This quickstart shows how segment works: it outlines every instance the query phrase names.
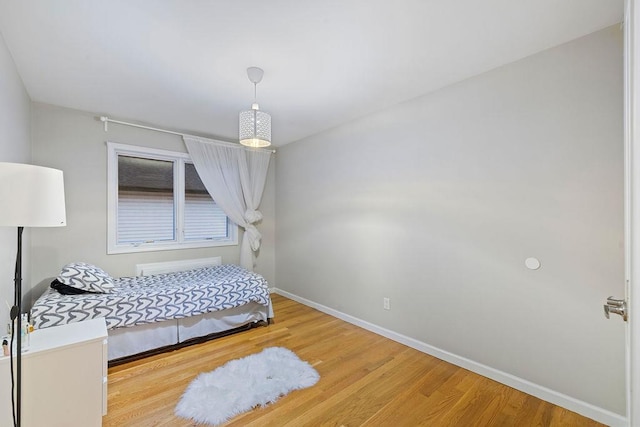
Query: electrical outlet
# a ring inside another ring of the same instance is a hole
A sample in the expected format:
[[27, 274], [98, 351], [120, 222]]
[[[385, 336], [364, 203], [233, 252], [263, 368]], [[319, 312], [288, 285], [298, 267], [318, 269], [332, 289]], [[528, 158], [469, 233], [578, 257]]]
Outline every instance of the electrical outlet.
[[383, 308], [386, 310], [390, 310], [390, 299], [386, 297], [384, 298], [383, 299]]

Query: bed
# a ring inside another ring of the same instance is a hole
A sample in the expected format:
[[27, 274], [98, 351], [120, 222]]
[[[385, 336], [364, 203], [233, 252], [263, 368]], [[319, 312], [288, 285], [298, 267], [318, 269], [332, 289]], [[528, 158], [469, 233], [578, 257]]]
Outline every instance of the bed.
[[[200, 338], [218, 335], [244, 327], [268, 323], [273, 316], [267, 281], [260, 275], [231, 264], [222, 264], [220, 257], [176, 263], [147, 264], [138, 266], [139, 276], [118, 278], [113, 278], [96, 266], [83, 263], [72, 263], [65, 266], [49, 288], [37, 299], [31, 310], [31, 323], [38, 329], [103, 317], [107, 324], [109, 340], [108, 357], [110, 362], [125, 360], [137, 355], [155, 350], [190, 342]], [[189, 268], [195, 265], [201, 268]]]

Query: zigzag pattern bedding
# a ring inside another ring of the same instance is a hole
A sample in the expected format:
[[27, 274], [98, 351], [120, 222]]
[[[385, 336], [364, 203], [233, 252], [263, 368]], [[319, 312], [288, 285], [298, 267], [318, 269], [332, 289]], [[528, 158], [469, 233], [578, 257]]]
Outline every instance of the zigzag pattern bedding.
[[112, 329], [172, 319], [182, 318], [240, 306], [252, 301], [268, 307], [270, 301], [268, 284], [262, 276], [235, 265], [222, 265], [194, 270], [149, 276], [127, 277], [114, 280], [114, 287], [110, 293], [100, 294], [63, 295], [52, 289], [48, 289], [36, 302], [31, 311], [31, 319], [35, 328], [44, 328], [102, 317], [106, 319], [107, 328]]

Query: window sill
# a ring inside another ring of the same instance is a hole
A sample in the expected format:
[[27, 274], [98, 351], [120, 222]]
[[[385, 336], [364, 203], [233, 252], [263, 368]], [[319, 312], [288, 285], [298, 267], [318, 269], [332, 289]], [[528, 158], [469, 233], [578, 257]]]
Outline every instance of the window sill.
[[187, 242], [183, 243], [170, 242], [172, 243], [153, 243], [134, 245], [123, 245], [111, 246], [107, 248], [107, 254], [137, 253], [142, 252], [148, 252], [170, 250], [192, 249], [213, 247], [230, 246], [238, 245], [237, 239], [232, 240], [212, 241]]

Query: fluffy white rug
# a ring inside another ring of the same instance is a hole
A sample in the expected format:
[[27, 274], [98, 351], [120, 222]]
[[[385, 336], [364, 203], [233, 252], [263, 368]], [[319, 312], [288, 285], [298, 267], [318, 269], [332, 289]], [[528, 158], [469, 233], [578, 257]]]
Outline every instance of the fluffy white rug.
[[176, 415], [193, 420], [200, 423], [221, 424], [234, 416], [249, 410], [259, 405], [266, 405], [273, 402], [290, 391], [310, 387], [319, 380], [319, 375], [310, 364], [299, 359], [295, 353], [283, 347], [270, 347], [259, 353], [231, 361], [209, 373], [204, 373], [195, 378], [187, 388], [175, 410]]

